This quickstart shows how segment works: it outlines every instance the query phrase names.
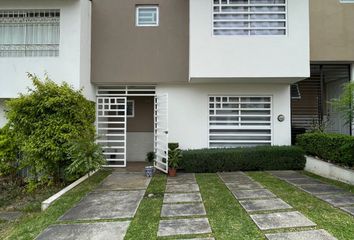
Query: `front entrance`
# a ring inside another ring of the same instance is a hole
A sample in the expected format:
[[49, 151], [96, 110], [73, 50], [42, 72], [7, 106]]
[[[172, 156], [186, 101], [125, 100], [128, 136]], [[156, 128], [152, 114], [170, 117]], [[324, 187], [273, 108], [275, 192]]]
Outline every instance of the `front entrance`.
[[97, 142], [102, 146], [104, 154], [107, 160], [107, 167], [125, 167], [131, 162], [143, 162], [148, 152], [154, 151], [156, 156], [154, 165], [158, 169], [167, 173], [168, 169], [168, 113], [167, 94], [159, 95], [155, 95], [155, 87], [149, 86], [117, 86], [113, 87], [99, 87], [97, 93], [97, 132], [98, 138]]

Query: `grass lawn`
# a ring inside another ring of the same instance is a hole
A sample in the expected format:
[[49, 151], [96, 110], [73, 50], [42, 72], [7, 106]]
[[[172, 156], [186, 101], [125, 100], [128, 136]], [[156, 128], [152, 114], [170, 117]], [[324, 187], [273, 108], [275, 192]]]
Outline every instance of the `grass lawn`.
[[235, 239], [254, 240], [265, 239], [263, 235], [240, 205], [232, 194], [216, 174], [197, 174], [196, 177], [199, 185], [203, 200], [207, 213], [208, 218], [212, 228], [214, 237], [219, 240], [220, 239], [230, 240]]
[[[295, 187], [264, 172], [251, 172], [247, 174], [263, 185], [292, 206], [317, 224], [317, 229], [324, 229], [340, 240], [346, 240], [353, 239], [354, 233], [354, 218], [348, 214], [336, 208], [335, 208], [321, 200]], [[344, 186], [339, 183], [335, 183], [335, 185]], [[331, 180], [325, 180], [331, 182]]]
[[[7, 229], [6, 234], [1, 234], [1, 239], [28, 240], [35, 238], [38, 234], [51, 224], [56, 223], [57, 219], [89, 192], [95, 188], [102, 180], [110, 174], [110, 171], [105, 170], [101, 170], [79, 185], [64, 195], [44, 212], [41, 212], [37, 206], [37, 211], [30, 212], [16, 221]], [[34, 204], [40, 206], [40, 201]]]
[[[156, 174], [152, 179], [149, 185], [145, 195], [139, 206], [137, 212], [128, 229], [125, 239], [135, 240], [152, 239], [157, 239], [156, 235], [157, 235], [158, 228], [160, 217], [160, 211], [163, 203], [163, 199], [166, 183], [166, 175], [162, 174]], [[149, 193], [154, 195], [152, 197], [148, 197]]]

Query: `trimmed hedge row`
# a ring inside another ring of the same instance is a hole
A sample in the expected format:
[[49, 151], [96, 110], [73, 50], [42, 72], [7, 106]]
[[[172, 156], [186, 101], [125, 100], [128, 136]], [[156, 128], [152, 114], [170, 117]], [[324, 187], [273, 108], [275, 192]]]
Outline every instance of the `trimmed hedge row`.
[[341, 134], [325, 133], [306, 133], [297, 136], [297, 145], [303, 148], [306, 153], [307, 154], [318, 157], [326, 161], [329, 161], [336, 164], [345, 166], [350, 167], [354, 167], [354, 137], [346, 135]]
[[211, 173], [227, 171], [248, 171], [271, 170], [300, 170], [304, 169], [306, 161], [303, 150], [299, 147], [285, 146], [261, 146], [263, 147], [242, 148], [210, 149], [188, 150], [183, 151], [183, 156], [180, 167], [187, 172], [204, 173]]

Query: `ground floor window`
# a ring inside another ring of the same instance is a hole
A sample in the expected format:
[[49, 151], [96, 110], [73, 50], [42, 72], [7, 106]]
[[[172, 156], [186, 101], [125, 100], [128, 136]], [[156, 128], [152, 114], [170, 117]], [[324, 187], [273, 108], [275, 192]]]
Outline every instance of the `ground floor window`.
[[263, 145], [270, 145], [272, 142], [272, 126], [271, 122], [272, 118], [272, 98], [269, 96], [222, 96], [209, 96], [209, 147], [213, 148], [234, 147], [245, 147]]

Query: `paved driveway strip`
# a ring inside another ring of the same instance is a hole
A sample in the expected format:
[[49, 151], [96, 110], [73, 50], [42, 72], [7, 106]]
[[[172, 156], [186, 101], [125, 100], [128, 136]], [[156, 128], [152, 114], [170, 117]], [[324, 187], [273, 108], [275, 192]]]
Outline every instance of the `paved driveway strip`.
[[[72, 208], [59, 218], [60, 221], [69, 221], [85, 220], [89, 221], [104, 220], [132, 219], [134, 216], [152, 178], [145, 178], [142, 173], [122, 173], [114, 172], [109, 176], [92, 192], [87, 195]], [[42, 240], [63, 239], [90, 239], [94, 240], [99, 239], [105, 240], [116, 239], [123, 239], [131, 221], [125, 221], [123, 222], [91, 222], [83, 224], [59, 224], [50, 226], [36, 238]]]
[[320, 181], [299, 173], [295, 171], [269, 171], [269, 173], [278, 178], [285, 181], [302, 190], [322, 200], [335, 207], [339, 207], [342, 210], [354, 216], [354, 194], [351, 193], [342, 189], [326, 183]]
[[[248, 213], [260, 211], [269, 211], [272, 213], [263, 213], [250, 215], [251, 218], [258, 227], [262, 230], [268, 230], [288, 228], [312, 227], [317, 225], [299, 212], [293, 210], [291, 206], [258, 183], [242, 172], [237, 172], [235, 173], [218, 173], [218, 175], [239, 202]], [[324, 230], [319, 231], [307, 231], [297, 232], [300, 234], [295, 236], [292, 232], [277, 234], [266, 234], [267, 239], [290, 239], [299, 240], [303, 239], [310, 240], [331, 240], [336, 239]], [[291, 177], [298, 179], [301, 177], [299, 174], [291, 172]]]

